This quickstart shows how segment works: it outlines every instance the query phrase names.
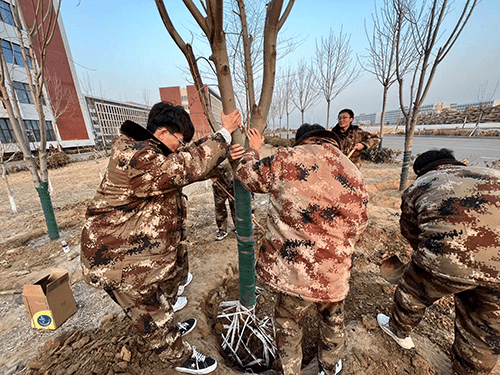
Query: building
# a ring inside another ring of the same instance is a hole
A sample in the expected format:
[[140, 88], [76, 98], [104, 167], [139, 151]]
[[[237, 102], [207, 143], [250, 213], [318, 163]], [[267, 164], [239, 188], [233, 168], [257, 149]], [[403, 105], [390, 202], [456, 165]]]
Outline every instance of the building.
[[374, 125], [378, 122], [380, 121], [380, 113], [367, 114], [363, 113], [359, 115], [355, 115], [353, 122], [354, 125]]
[[[159, 89], [160, 93], [160, 97], [162, 101], [166, 101], [176, 105], [182, 105], [186, 111], [190, 114], [191, 120], [195, 127], [195, 140], [213, 133], [213, 132], [205, 115], [203, 109], [198, 93], [195, 86], [189, 86], [182, 88], [177, 86], [173, 87], [163, 87]], [[205, 84], [205, 89], [208, 95], [210, 106], [215, 119], [218, 125], [217, 130], [221, 125], [222, 101], [219, 95], [207, 86]]]
[[125, 120], [131, 120], [146, 128], [148, 115], [151, 107], [146, 105], [129, 102], [124, 103], [107, 99], [87, 96], [85, 98], [92, 125], [92, 130], [96, 145], [110, 145], [113, 139], [119, 136], [120, 127]]
[[[48, 47], [45, 72], [47, 83], [43, 94], [44, 110], [47, 126], [47, 143], [55, 146], [59, 139], [63, 148], [81, 147], [94, 145], [93, 133], [84, 98], [80, 90], [61, 16], [59, 16], [54, 36]], [[22, 55], [22, 49], [27, 50], [28, 44], [20, 42], [15, 28], [14, 16], [17, 12], [15, 7], [21, 7], [27, 24], [32, 26], [34, 17], [32, 0], [0, 0], [0, 36], [2, 50], [7, 63], [12, 85], [6, 80], [12, 100], [19, 103], [20, 112], [31, 141], [37, 143], [40, 139], [40, 124], [29, 86], [29, 81]], [[7, 112], [4, 108], [0, 108], [0, 143], [5, 144], [15, 144], [16, 140]], [[32, 69], [37, 62], [28, 59], [28, 66]], [[53, 3], [50, 1], [42, 3], [53, 8]], [[35, 51], [38, 60], [40, 52], [35, 44]], [[14, 15], [11, 8], [11, 1], [14, 8]]]

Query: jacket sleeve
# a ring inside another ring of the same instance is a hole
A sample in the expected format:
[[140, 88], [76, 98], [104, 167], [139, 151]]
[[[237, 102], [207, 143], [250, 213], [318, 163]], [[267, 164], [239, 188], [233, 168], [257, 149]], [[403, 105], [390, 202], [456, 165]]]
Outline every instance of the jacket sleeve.
[[229, 145], [221, 134], [217, 133], [196, 147], [192, 147], [165, 156], [154, 151], [150, 148], [146, 148], [135, 155], [131, 162], [130, 177], [131, 184], [135, 194], [140, 197], [158, 195], [170, 190], [179, 188], [194, 182], [205, 179], [207, 175], [212, 169], [223, 161], [228, 156]]
[[268, 193], [273, 185], [275, 177], [275, 171], [278, 157], [279, 160], [280, 151], [279, 150], [273, 155], [259, 160], [259, 154], [257, 150], [253, 148], [249, 148], [242, 157], [238, 165], [236, 172], [236, 177], [247, 190], [257, 193]]
[[363, 131], [362, 132], [362, 141], [361, 143], [365, 146], [367, 150], [371, 149], [377, 146], [380, 142], [380, 138], [376, 135], [369, 132]]
[[420, 230], [418, 223], [418, 213], [414, 205], [415, 199], [414, 195], [415, 191], [411, 187], [406, 190], [402, 197], [401, 209], [400, 226], [401, 234], [407, 239], [414, 250], [417, 250], [419, 244], [419, 240]]

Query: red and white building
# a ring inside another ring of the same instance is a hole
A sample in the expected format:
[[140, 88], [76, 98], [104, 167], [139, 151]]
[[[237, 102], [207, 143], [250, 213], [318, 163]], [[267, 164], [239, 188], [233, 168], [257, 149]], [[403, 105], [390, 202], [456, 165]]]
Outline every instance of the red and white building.
[[[165, 101], [177, 105], [181, 105], [190, 115], [191, 120], [195, 127], [195, 133], [194, 140], [213, 133], [209, 123], [205, 116], [199, 96], [195, 86], [189, 86], [182, 88], [178, 86], [172, 87], [163, 87], [159, 89], [161, 101]], [[204, 87], [208, 95], [211, 108], [214, 117], [218, 124], [217, 130], [221, 125], [222, 102], [220, 96], [207, 86]]]

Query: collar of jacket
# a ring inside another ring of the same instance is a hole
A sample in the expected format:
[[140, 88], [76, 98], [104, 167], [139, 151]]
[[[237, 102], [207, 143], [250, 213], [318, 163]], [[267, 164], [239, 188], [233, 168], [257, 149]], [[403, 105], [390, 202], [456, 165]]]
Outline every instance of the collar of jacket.
[[139, 142], [144, 141], [149, 141], [153, 144], [166, 156], [172, 153], [172, 151], [149, 131], [145, 128], [134, 122], [127, 119], [122, 125], [120, 129], [121, 133]]
[[315, 130], [306, 133], [300, 138], [295, 142], [294, 147], [304, 143], [305, 139], [316, 138], [320, 138], [325, 140], [334, 145], [338, 148], [340, 148], [340, 142], [337, 135], [334, 133], [330, 131], [326, 130]]
[[332, 130], [332, 132], [334, 132], [338, 135], [344, 136], [345, 137], [352, 131], [358, 128], [360, 126], [356, 125], [350, 125], [346, 132], [342, 132], [341, 128], [340, 127], [338, 123]]
[[414, 171], [417, 173], [417, 177], [420, 177], [426, 173], [432, 170], [438, 169], [439, 166], [454, 165], [462, 166], [466, 166], [467, 165], [454, 159], [439, 159], [424, 166], [421, 170], [417, 171]]

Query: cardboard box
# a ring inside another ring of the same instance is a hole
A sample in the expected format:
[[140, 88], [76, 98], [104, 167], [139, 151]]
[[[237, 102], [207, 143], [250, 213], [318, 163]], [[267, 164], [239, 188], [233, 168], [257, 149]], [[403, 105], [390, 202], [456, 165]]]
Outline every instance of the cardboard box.
[[72, 315], [76, 312], [76, 305], [69, 282], [68, 270], [56, 269], [58, 270], [51, 270], [50, 275], [43, 278], [32, 285], [24, 285], [22, 296], [31, 324], [31, 328], [46, 329], [55, 329], [58, 327]]

